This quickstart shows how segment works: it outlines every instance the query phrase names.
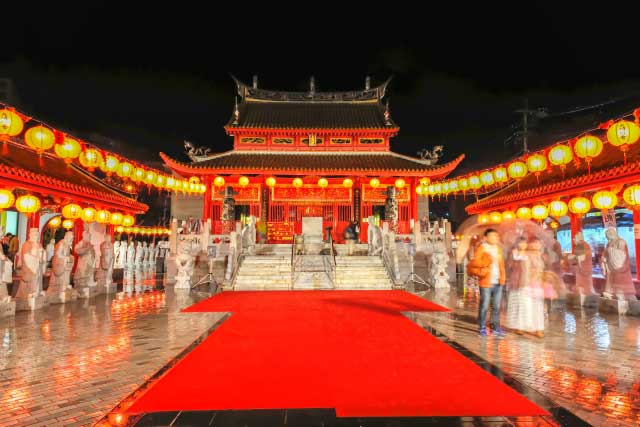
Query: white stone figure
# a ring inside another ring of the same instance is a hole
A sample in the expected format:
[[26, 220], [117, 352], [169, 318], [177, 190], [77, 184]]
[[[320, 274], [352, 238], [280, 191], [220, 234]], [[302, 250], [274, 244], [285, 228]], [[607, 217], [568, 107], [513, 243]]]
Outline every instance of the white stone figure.
[[146, 241], [142, 243], [143, 257], [142, 261], [144, 269], [145, 268], [147, 268], [149, 264], [149, 257], [150, 253], [149, 252], [149, 248], [147, 243]]
[[33, 310], [41, 308], [47, 301], [42, 288], [42, 281], [44, 272], [46, 268], [46, 252], [42, 247], [39, 241], [39, 232], [38, 228], [30, 228], [28, 241], [24, 243], [20, 251], [21, 267], [21, 274], [19, 287], [16, 294], [16, 310]]
[[135, 250], [135, 258], [134, 262], [135, 266], [135, 269], [141, 269], [144, 255], [144, 250], [142, 245], [141, 242], [137, 241], [136, 243]]
[[155, 271], [156, 261], [158, 249], [156, 247], [154, 242], [149, 243], [149, 264], [151, 268], [151, 269]]
[[123, 268], [123, 266], [121, 263], [121, 258], [122, 248], [121, 243], [118, 239], [113, 243], [114, 261], [114, 269]]
[[605, 291], [602, 296], [610, 300], [615, 294], [618, 300], [625, 300], [636, 301], [635, 288], [634, 287], [631, 274], [628, 250], [625, 240], [619, 237], [616, 229], [612, 227], [608, 227], [604, 233], [608, 241], [605, 250], [602, 263], [602, 269], [606, 277]]
[[127, 270], [134, 270], [135, 266], [135, 248], [134, 243], [133, 241], [129, 241], [127, 246], [126, 257], [126, 261], [125, 266]]
[[174, 288], [177, 289], [191, 289], [191, 279], [194, 269], [194, 259], [191, 253], [191, 243], [188, 241], [180, 241], [178, 249], [178, 254], [175, 259], [175, 261], [177, 268], [176, 282]]
[[97, 277], [99, 289], [99, 292], [109, 294], [115, 292], [115, 287], [113, 281], [114, 257], [115, 259], [114, 247], [111, 241], [111, 235], [107, 233], [104, 236], [104, 240], [100, 247], [100, 251], [101, 255]]
[[47, 264], [52, 261], [53, 255], [54, 257], [55, 247], [55, 239], [52, 237], [49, 241], [49, 242], [46, 248], [47, 260]]
[[96, 257], [95, 250], [91, 241], [90, 231], [86, 230], [83, 233], [83, 239], [74, 247], [74, 252], [78, 255], [76, 268], [73, 279], [74, 279], [74, 288], [80, 298], [89, 298], [91, 296], [91, 290], [95, 291], [95, 281], [94, 277], [95, 273]]
[[65, 233], [65, 237], [56, 244], [52, 261], [52, 273], [49, 282], [49, 286], [46, 293], [49, 303], [64, 303], [71, 300], [73, 296], [72, 292], [72, 288], [70, 284], [71, 273], [75, 261], [71, 251], [71, 246], [73, 242], [73, 232], [69, 231]]
[[255, 223], [256, 225], [256, 220], [255, 216], [251, 215], [249, 219], [249, 223], [243, 228], [241, 233], [242, 239], [242, 247], [251, 255], [255, 254], [256, 236], [256, 230]]
[[379, 227], [375, 223], [375, 216], [368, 216], [368, 256], [374, 256], [381, 255], [383, 248], [383, 244], [382, 233]]
[[433, 243], [433, 252], [430, 258], [430, 268], [431, 282], [435, 288], [449, 288], [449, 275], [447, 272], [449, 257], [443, 234], [437, 234]]
[[[10, 316], [16, 313], [15, 312], [16, 304], [8, 293], [7, 284], [12, 282], [13, 265], [11, 261], [4, 253], [1, 244], [0, 246], [0, 317]], [[1, 229], [0, 234], [2, 234]]]
[[575, 260], [576, 268], [576, 289], [578, 293], [585, 295], [594, 295], [595, 291], [593, 287], [593, 279], [592, 252], [588, 243], [584, 239], [583, 232], [577, 232], [574, 238], [575, 247], [572, 259]]

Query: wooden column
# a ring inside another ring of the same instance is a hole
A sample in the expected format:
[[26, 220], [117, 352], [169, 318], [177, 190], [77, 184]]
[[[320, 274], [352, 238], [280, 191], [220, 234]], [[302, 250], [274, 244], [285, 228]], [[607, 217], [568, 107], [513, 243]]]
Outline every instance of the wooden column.
[[210, 176], [206, 176], [204, 180], [205, 180], [206, 190], [204, 194], [204, 201], [203, 208], [202, 221], [205, 222], [209, 219], [211, 219], [212, 213], [212, 185]]
[[640, 281], [640, 210], [636, 209], [633, 209], [633, 225], [635, 246], [636, 262], [636, 278]]
[[577, 233], [582, 231], [582, 220], [580, 216], [573, 214], [569, 214], [570, 218], [571, 239], [571, 243], [572, 251], [576, 250], [575, 249], [575, 245], [574, 238]]

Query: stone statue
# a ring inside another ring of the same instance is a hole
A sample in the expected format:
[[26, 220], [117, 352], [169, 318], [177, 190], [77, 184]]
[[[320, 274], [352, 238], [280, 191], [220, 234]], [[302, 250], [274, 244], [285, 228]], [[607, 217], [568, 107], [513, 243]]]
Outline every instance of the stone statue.
[[[0, 317], [10, 316], [15, 314], [15, 310], [16, 304], [8, 293], [7, 284], [12, 282], [13, 265], [11, 261], [4, 253], [1, 244], [0, 247]], [[1, 229], [0, 234], [2, 234]]]
[[397, 234], [398, 230], [398, 202], [396, 196], [397, 192], [395, 186], [388, 186], [386, 190], [387, 196], [385, 202], [385, 218], [389, 226], [389, 230]]
[[155, 269], [157, 254], [157, 249], [154, 242], [149, 243], [149, 264]]
[[113, 243], [114, 261], [114, 268], [123, 268], [121, 262], [120, 264], [121, 258], [121, 254], [122, 250], [121, 243], [118, 239]]
[[101, 292], [109, 294], [115, 292], [115, 287], [113, 283], [113, 276], [114, 260], [115, 256], [114, 247], [111, 241], [111, 235], [107, 233], [104, 237], [104, 240], [100, 247], [100, 251], [101, 255], [100, 259], [99, 268], [97, 274], [98, 284]]
[[21, 267], [21, 274], [19, 287], [16, 294], [16, 310], [34, 310], [42, 307], [46, 301], [42, 286], [43, 275], [46, 268], [46, 252], [42, 247], [39, 241], [40, 236], [38, 228], [30, 228], [28, 241], [24, 243], [20, 251]]
[[576, 287], [575, 292], [585, 295], [594, 295], [595, 293], [593, 286], [593, 274], [592, 251], [588, 243], [584, 241], [584, 237], [582, 232], [577, 232], [574, 238], [574, 252], [571, 258], [575, 264]]
[[383, 245], [382, 233], [380, 229], [375, 223], [375, 216], [368, 216], [368, 255], [373, 256], [382, 255]]
[[55, 249], [55, 239], [52, 237], [47, 245], [46, 250], [47, 260], [47, 264], [51, 261], [54, 255]]
[[147, 242], [146, 241], [142, 243], [143, 258], [142, 260], [143, 266], [146, 268], [148, 266], [149, 262], [149, 250]]
[[126, 255], [126, 268], [131, 271], [134, 270], [135, 266], [135, 248], [134, 243], [133, 241], [129, 241], [127, 246]]
[[435, 234], [433, 241], [433, 251], [430, 258], [430, 270], [431, 282], [435, 288], [449, 288], [449, 275], [447, 272], [447, 268], [449, 260], [449, 257], [443, 234]]
[[602, 269], [606, 279], [605, 291], [603, 293], [604, 298], [611, 299], [615, 293], [618, 299], [636, 300], [635, 292], [630, 269], [630, 264], [628, 250], [626, 242], [618, 236], [616, 228], [608, 227], [605, 231], [605, 235], [608, 241], [603, 257], [602, 265]]
[[69, 231], [65, 233], [65, 237], [56, 244], [52, 261], [52, 274], [50, 278], [49, 285], [46, 293], [49, 303], [64, 303], [72, 299], [72, 289], [70, 283], [71, 273], [75, 260], [71, 253], [71, 246], [73, 242], [73, 232]]
[[174, 289], [191, 289], [191, 277], [194, 271], [194, 259], [191, 253], [191, 243], [188, 241], [180, 241], [178, 249], [178, 253], [175, 260], [178, 272], [176, 276], [176, 281]]
[[96, 255], [93, 245], [90, 240], [91, 236], [89, 231], [85, 230], [81, 241], [75, 247], [74, 252], [78, 255], [76, 268], [73, 279], [74, 281], [74, 288], [82, 298], [87, 298], [90, 296], [89, 289], [94, 287], [95, 280], [94, 279], [96, 259]]
[[256, 221], [256, 217], [252, 215], [249, 218], [249, 222], [242, 230], [241, 235], [242, 241], [242, 245], [243, 249], [246, 249], [248, 253], [252, 255], [255, 254], [256, 236], [256, 226], [255, 228]]
[[144, 250], [141, 242], [137, 240], [135, 248], [135, 262], [134, 260], [135, 265], [135, 269], [141, 269], [142, 267], [143, 258], [144, 254]]

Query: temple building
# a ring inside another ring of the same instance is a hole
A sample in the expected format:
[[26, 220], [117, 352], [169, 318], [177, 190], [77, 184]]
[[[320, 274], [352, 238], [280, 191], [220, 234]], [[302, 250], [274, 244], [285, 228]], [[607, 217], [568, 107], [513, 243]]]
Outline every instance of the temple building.
[[[238, 97], [231, 117], [225, 127], [227, 134], [233, 138], [233, 149], [222, 153], [191, 152], [192, 163], [180, 162], [161, 153], [164, 162], [176, 174], [186, 178], [197, 177], [208, 186], [203, 200], [189, 212], [185, 200], [174, 197], [172, 214], [179, 219], [187, 215], [200, 216], [204, 221], [211, 220], [213, 234], [226, 234], [225, 223], [242, 220], [251, 214], [258, 219], [258, 230], [265, 230], [264, 237], [268, 243], [290, 242], [294, 233], [301, 233], [303, 217], [322, 217], [325, 229], [330, 226], [333, 240], [342, 241], [344, 228], [354, 219], [361, 224], [361, 240], [366, 239], [366, 220], [373, 215], [377, 221], [391, 221], [391, 226], [400, 234], [410, 233], [413, 224], [428, 211], [427, 198], [416, 195], [416, 189], [431, 180], [444, 178], [463, 160], [463, 154], [447, 164], [436, 164], [437, 158], [417, 158], [396, 153], [390, 150], [390, 140], [398, 134], [399, 127], [392, 118], [385, 97], [388, 81], [376, 87], [370, 87], [368, 77], [364, 89], [345, 92], [317, 92], [312, 77], [308, 92], [288, 92], [260, 89], [255, 78], [251, 86], [235, 80]], [[235, 202], [235, 218], [225, 218], [224, 203], [225, 194]], [[385, 202], [390, 197], [397, 201], [396, 219], [385, 215]]]

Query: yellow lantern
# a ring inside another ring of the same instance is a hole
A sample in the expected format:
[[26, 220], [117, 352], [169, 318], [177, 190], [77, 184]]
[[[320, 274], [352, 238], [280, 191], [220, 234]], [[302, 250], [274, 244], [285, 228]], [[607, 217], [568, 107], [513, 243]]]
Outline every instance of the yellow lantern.
[[70, 163], [79, 156], [81, 151], [81, 147], [80, 143], [76, 140], [72, 138], [65, 136], [63, 142], [55, 145], [54, 150], [56, 154], [59, 158], [63, 159], [65, 163]]
[[434, 196], [436, 193], [435, 189], [435, 185], [434, 184], [430, 184], [432, 185], [427, 186], [427, 191], [430, 196]]
[[19, 135], [22, 131], [24, 126], [24, 122], [20, 116], [14, 111], [10, 109], [0, 109], [0, 135], [15, 136]]
[[395, 187], [399, 189], [400, 189], [404, 188], [406, 184], [404, 179], [400, 178], [399, 178], [395, 180]]
[[205, 193], [207, 189], [207, 186], [204, 184], [199, 184], [200, 187], [199, 190], [201, 193]]
[[24, 136], [24, 140], [29, 147], [35, 150], [40, 154], [49, 149], [54, 145], [55, 141], [55, 135], [53, 131], [46, 127], [40, 125], [28, 129]]
[[529, 171], [535, 173], [537, 177], [542, 171], [546, 170], [547, 166], [547, 161], [546, 157], [540, 154], [532, 154], [527, 159], [527, 167]]
[[494, 177], [492, 173], [488, 171], [487, 171], [480, 173], [480, 180], [483, 186], [487, 187], [493, 185], [494, 183]]
[[424, 177], [420, 179], [420, 184], [423, 186], [427, 186], [431, 182], [430, 178], [426, 177]]
[[556, 218], [566, 215], [568, 211], [568, 207], [566, 203], [562, 201], [558, 200], [554, 201], [552, 201], [548, 206], [548, 210], [550, 215]]
[[343, 187], [346, 188], [351, 188], [353, 185], [353, 183], [352, 179], [348, 178], [345, 178], [342, 183]]
[[265, 182], [268, 187], [273, 188], [276, 184], [276, 178], [272, 176], [271, 176], [267, 178]]
[[469, 185], [469, 180], [466, 178], [462, 178], [460, 179], [459, 180], [459, 186], [462, 191], [466, 191], [470, 188]]
[[421, 185], [419, 185], [415, 187], [415, 190], [416, 194], [421, 195], [423, 195], [424, 191], [424, 187]]
[[502, 167], [497, 167], [499, 168], [494, 169], [493, 174], [495, 182], [499, 183], [503, 183], [508, 181], [509, 178], [508, 175], [506, 168]]
[[552, 165], [564, 167], [573, 160], [573, 153], [570, 147], [566, 145], [562, 144], [561, 145], [557, 145], [550, 149], [548, 156], [549, 161]]
[[139, 234], [141, 230], [139, 227], [132, 227], [132, 230], [131, 230], [133, 234]]
[[503, 212], [502, 213], [502, 220], [506, 222], [512, 221], [516, 219], [516, 213], [512, 211], [508, 210]]
[[587, 198], [583, 197], [575, 197], [570, 200], [568, 204], [568, 208], [571, 213], [578, 215], [582, 215], [588, 213], [591, 208], [591, 203]]
[[115, 212], [111, 214], [110, 222], [111, 225], [118, 226], [122, 224], [123, 218], [123, 214], [119, 212]]
[[185, 180], [181, 180], [181, 190], [184, 192], [188, 192], [190, 189], [190, 184], [189, 182]]
[[189, 182], [188, 185], [188, 190], [191, 194], [192, 193], [199, 191], [199, 184], [191, 182]]
[[69, 219], [67, 219], [62, 222], [63, 229], [64, 227], [66, 230], [70, 230], [74, 225], [74, 221]]
[[443, 184], [442, 182], [442, 191], [444, 194], [448, 194], [450, 191], [449, 183], [448, 182], [444, 182]]
[[47, 225], [51, 228], [57, 228], [61, 225], [62, 221], [60, 216], [55, 216], [49, 221]]
[[111, 154], [107, 154], [105, 157], [104, 162], [100, 165], [100, 169], [108, 175], [110, 175], [115, 172], [116, 172], [118, 167], [120, 163], [119, 159], [115, 156]]
[[612, 125], [607, 132], [607, 139], [612, 145], [620, 147], [623, 151], [627, 151], [628, 146], [636, 142], [640, 139], [640, 127], [636, 123], [624, 120], [621, 120]]
[[317, 185], [321, 188], [326, 188], [328, 185], [328, 180], [324, 178], [320, 178], [317, 183]]
[[158, 188], [164, 188], [166, 184], [166, 178], [164, 175], [158, 174], [155, 181], [154, 186]]
[[516, 217], [519, 219], [523, 220], [527, 220], [531, 219], [532, 215], [531, 209], [527, 207], [521, 207], [517, 209], [516, 213]]
[[95, 221], [97, 214], [97, 210], [91, 207], [88, 207], [83, 209], [81, 216], [82, 221], [86, 223], [91, 223]]
[[478, 224], [485, 225], [483, 224], [488, 224], [490, 220], [489, 215], [488, 215], [484, 213], [478, 215], [477, 220]]
[[441, 183], [436, 183], [434, 186], [435, 194], [439, 195], [442, 194], [443, 190], [442, 185]]
[[166, 187], [169, 189], [174, 189], [176, 184], [176, 179], [173, 177], [167, 177], [166, 182]]
[[527, 172], [527, 167], [525, 163], [521, 161], [514, 161], [509, 164], [507, 170], [509, 176], [513, 179], [520, 179], [526, 176]]
[[503, 218], [502, 219], [502, 214], [499, 212], [495, 212], [495, 211], [489, 213], [489, 221], [494, 224], [498, 224], [502, 222]]
[[133, 182], [142, 182], [146, 175], [146, 170], [145, 172], [144, 168], [139, 167], [135, 167], [130, 177]]
[[469, 187], [472, 189], [479, 189], [481, 186], [482, 185], [480, 179], [477, 175], [473, 175], [468, 178], [469, 180]]
[[224, 177], [220, 176], [216, 176], [213, 181], [213, 184], [217, 187], [221, 187], [225, 184], [225, 180]]
[[0, 189], [0, 210], [6, 209], [12, 207], [15, 201], [15, 198], [12, 192], [6, 189]]
[[457, 192], [459, 189], [459, 183], [457, 180], [453, 180], [449, 182], [449, 187], [451, 192]]
[[618, 200], [617, 195], [610, 191], [599, 191], [594, 194], [592, 198], [592, 202], [595, 207], [602, 210], [606, 210], [615, 208], [617, 204]]
[[542, 205], [535, 205], [531, 210], [531, 214], [532, 218], [540, 221], [546, 219], [548, 216], [549, 212], [546, 206]]
[[67, 219], [76, 219], [80, 217], [82, 213], [82, 207], [76, 204], [66, 204], [62, 209], [62, 216]]
[[245, 176], [241, 176], [238, 181], [239, 185], [242, 187], [246, 187], [249, 183], [249, 178]]
[[134, 168], [132, 164], [128, 162], [121, 162], [118, 166], [116, 170], [116, 173], [119, 177], [124, 178], [129, 178], [133, 172]]
[[154, 171], [149, 170], [145, 172], [144, 183], [148, 185], [152, 185], [155, 182], [157, 175]]
[[99, 210], [96, 215], [96, 220], [98, 223], [102, 223], [104, 224], [109, 223], [111, 215], [109, 211], [105, 210]]
[[292, 184], [295, 188], [299, 188], [303, 186], [303, 180], [300, 178], [294, 178], [292, 182]]
[[79, 157], [79, 161], [82, 166], [86, 168], [91, 172], [96, 168], [102, 165], [104, 161], [102, 154], [96, 149], [90, 148], [86, 148], [80, 153]]
[[15, 205], [17, 211], [26, 214], [31, 214], [37, 212], [40, 208], [41, 204], [40, 200], [36, 197], [32, 195], [24, 195], [17, 198]]
[[380, 184], [380, 183], [379, 179], [375, 178], [371, 178], [373, 179], [370, 179], [369, 184], [372, 188], [376, 189]]
[[640, 185], [632, 185], [626, 189], [623, 193], [623, 198], [629, 207], [636, 208], [640, 205]]
[[123, 218], [122, 225], [126, 227], [130, 227], [134, 225], [135, 221], [135, 218], [131, 215], [123, 215]]
[[121, 226], [117, 226], [119, 227], [116, 227], [116, 232], [119, 233], [123, 233], [125, 228], [126, 227]]
[[577, 140], [574, 146], [574, 150], [577, 156], [583, 159], [589, 164], [593, 158], [597, 156], [602, 152], [603, 148], [603, 144], [600, 138], [592, 135], [587, 135], [582, 137]]

